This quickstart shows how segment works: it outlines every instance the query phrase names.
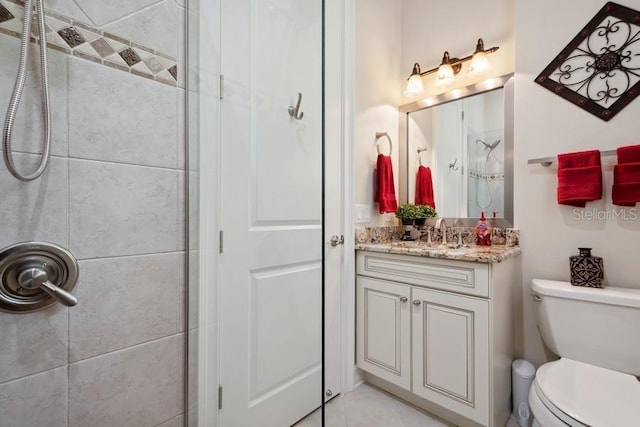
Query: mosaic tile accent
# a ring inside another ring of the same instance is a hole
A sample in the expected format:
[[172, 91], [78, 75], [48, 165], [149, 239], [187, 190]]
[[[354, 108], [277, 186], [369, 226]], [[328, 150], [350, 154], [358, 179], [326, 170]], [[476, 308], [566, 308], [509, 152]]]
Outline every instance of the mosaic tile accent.
[[142, 60], [138, 54], [131, 48], [127, 48], [119, 52], [119, 54], [126, 63], [127, 65], [131, 67], [136, 64], [140, 62]]
[[152, 56], [144, 60], [145, 65], [155, 74], [156, 74], [164, 70], [164, 68], [162, 64], [158, 61], [156, 57]]
[[177, 66], [175, 65], [168, 69], [168, 72], [175, 78], [173, 79], [177, 79]]
[[471, 169], [469, 169], [469, 177], [473, 179], [476, 179], [486, 181], [504, 181], [504, 173], [484, 173]]
[[101, 38], [91, 42], [91, 47], [99, 54], [101, 58], [107, 57], [115, 53], [115, 51], [104, 38]]
[[72, 26], [63, 29], [57, 32], [69, 46], [69, 47], [73, 48], [77, 46], [86, 42], [82, 35]]
[[9, 20], [14, 19], [14, 15], [6, 8], [1, 4], [0, 5], [0, 22], [8, 21]]
[[[100, 64], [125, 72], [173, 86], [177, 86], [177, 60], [173, 57], [110, 33], [103, 31], [85, 23], [66, 17], [54, 12], [46, 11], [47, 46], [51, 49], [57, 50], [72, 56]], [[14, 0], [0, 0], [0, 33], [20, 38], [22, 29], [23, 6], [21, 2]], [[37, 38], [37, 34], [32, 34], [32, 42]]]

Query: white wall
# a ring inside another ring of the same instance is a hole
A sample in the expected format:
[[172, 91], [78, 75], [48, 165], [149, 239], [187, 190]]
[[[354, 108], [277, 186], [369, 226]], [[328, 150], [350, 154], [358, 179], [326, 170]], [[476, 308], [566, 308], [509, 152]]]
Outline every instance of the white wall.
[[[375, 146], [375, 132], [388, 132], [393, 142], [393, 165], [395, 176], [396, 195], [399, 189], [398, 174], [398, 117], [397, 108], [400, 104], [401, 88], [400, 80], [401, 22], [401, 3], [396, 0], [356, 0], [356, 84], [354, 142], [354, 162], [355, 204], [371, 205], [371, 226], [391, 225], [387, 220], [394, 220], [393, 214], [378, 215], [378, 205], [373, 202], [373, 175], [377, 154]], [[381, 152], [388, 154], [388, 143], [385, 138], [380, 140]]]
[[[599, 0], [569, 1], [542, 0], [535, 2], [517, 2], [515, 23], [517, 49], [516, 62], [515, 140], [515, 223], [521, 230], [523, 273], [524, 340], [521, 354], [538, 365], [548, 359], [536, 329], [530, 293], [530, 280], [535, 277], [569, 280], [568, 256], [577, 254], [577, 246], [593, 247], [593, 254], [604, 258], [606, 282], [610, 285], [640, 288], [640, 282], [635, 268], [640, 250], [640, 221], [616, 219], [590, 220], [579, 220], [571, 207], [559, 206], [556, 202], [556, 168], [526, 164], [529, 158], [553, 156], [559, 153], [591, 149], [609, 150], [620, 146], [640, 143], [638, 132], [638, 118], [640, 114], [640, 100], [634, 101], [609, 122], [604, 122], [534, 83], [534, 79], [605, 3]], [[612, 164], [616, 162], [614, 158], [603, 158], [603, 178], [604, 192], [602, 201], [588, 203], [585, 213], [592, 213], [594, 208], [604, 212], [623, 211], [611, 205]], [[640, 0], [627, 0], [624, 5], [640, 11]], [[635, 211], [626, 209], [628, 216]]]
[[[438, 66], [441, 62], [444, 51], [448, 51], [452, 57], [463, 57], [473, 53], [478, 38], [483, 38], [486, 47], [499, 46], [499, 50], [489, 56], [493, 68], [491, 75], [498, 76], [514, 72], [514, 43], [513, 16], [514, 0], [488, 0], [480, 2], [473, 0], [457, 0], [453, 2], [440, 2], [420, 0], [403, 0], [401, 73], [404, 81], [410, 75], [414, 62], [420, 63], [422, 71]], [[464, 87], [485, 79], [486, 76], [467, 76], [468, 64], [466, 62], [456, 80], [455, 87]], [[425, 96], [433, 95], [450, 90], [454, 87], [438, 87], [433, 84], [434, 73], [424, 77]], [[413, 101], [404, 98], [403, 103]]]

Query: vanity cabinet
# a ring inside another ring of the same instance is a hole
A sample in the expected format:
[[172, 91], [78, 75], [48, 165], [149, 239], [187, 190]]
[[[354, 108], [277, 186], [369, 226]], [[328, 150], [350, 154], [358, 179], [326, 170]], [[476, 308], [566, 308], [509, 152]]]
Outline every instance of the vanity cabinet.
[[410, 306], [411, 290], [409, 286], [387, 281], [362, 276], [357, 278], [357, 304], [356, 311], [358, 316], [357, 349], [357, 361], [359, 367], [391, 383], [408, 390], [411, 384], [410, 354], [411, 342], [411, 313]]
[[508, 259], [498, 264], [490, 264], [361, 251], [357, 252], [357, 323], [357, 366], [367, 373], [367, 380], [431, 412], [460, 425], [504, 426], [510, 413], [510, 370], [513, 357], [512, 294], [516, 270], [515, 259]]

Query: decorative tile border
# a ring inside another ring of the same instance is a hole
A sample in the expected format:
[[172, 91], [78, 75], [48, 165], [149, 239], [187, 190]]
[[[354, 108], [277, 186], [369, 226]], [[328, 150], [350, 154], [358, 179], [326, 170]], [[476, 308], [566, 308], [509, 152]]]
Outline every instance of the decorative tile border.
[[505, 177], [504, 178], [504, 173], [483, 173], [469, 168], [469, 177], [473, 179], [484, 181], [504, 181]]
[[[57, 50], [70, 55], [173, 86], [177, 86], [177, 62], [175, 58], [158, 51], [90, 26], [86, 24], [50, 11], [45, 11], [47, 46], [51, 49]], [[24, 11], [22, 3], [16, 0], [0, 0], [0, 33], [21, 38]], [[37, 29], [34, 21], [32, 28], [31, 40], [35, 42], [37, 38]]]
[[6, 8], [1, 4], [0, 5], [0, 23], [3, 22], [7, 21], [14, 18], [14, 15]]

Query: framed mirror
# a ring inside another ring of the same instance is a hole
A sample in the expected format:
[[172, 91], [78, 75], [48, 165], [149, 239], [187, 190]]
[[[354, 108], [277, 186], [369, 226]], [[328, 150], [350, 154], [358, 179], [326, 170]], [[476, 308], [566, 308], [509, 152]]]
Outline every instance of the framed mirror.
[[416, 203], [416, 178], [419, 168], [429, 168], [436, 210], [439, 217], [452, 218], [458, 225], [473, 225], [484, 211], [487, 218], [495, 217], [502, 226], [513, 226], [513, 73], [474, 85], [404, 105], [400, 107], [400, 203]]

